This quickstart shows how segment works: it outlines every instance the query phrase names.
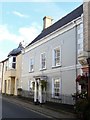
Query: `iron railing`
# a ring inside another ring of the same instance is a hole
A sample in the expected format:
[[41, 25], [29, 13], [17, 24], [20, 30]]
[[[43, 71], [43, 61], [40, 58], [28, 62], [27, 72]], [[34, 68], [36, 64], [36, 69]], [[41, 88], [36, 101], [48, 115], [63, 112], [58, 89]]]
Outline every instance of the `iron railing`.
[[[75, 100], [73, 99], [72, 95], [62, 94], [57, 97], [52, 94], [43, 92], [42, 94], [43, 100], [44, 101], [46, 101], [58, 103], [67, 104], [74, 105], [75, 104]], [[34, 96], [34, 91], [28, 91], [22, 90], [21, 96], [22, 95], [24, 97], [32, 98], [33, 100]]]

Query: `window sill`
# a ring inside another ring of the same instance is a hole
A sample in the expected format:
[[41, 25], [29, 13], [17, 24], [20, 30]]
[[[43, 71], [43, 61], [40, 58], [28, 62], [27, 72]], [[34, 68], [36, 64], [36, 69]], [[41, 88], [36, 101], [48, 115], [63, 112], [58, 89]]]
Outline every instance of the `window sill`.
[[59, 97], [55, 96], [51, 98], [54, 99], [62, 100], [60, 97], [59, 95]]
[[35, 71], [29, 71], [29, 73], [33, 73]]
[[52, 66], [52, 68], [57, 68], [62, 66], [60, 65], [56, 65], [58, 66]]
[[42, 71], [46, 70], [46, 68], [45, 68], [41, 69], [39, 70]]
[[10, 68], [5, 71], [16, 70], [16, 68], [15, 68]]

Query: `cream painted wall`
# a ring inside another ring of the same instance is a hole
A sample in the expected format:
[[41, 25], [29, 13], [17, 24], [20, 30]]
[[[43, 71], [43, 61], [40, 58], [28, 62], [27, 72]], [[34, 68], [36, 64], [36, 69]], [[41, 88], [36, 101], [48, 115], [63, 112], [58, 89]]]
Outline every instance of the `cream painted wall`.
[[[9, 70], [6, 71], [6, 62], [8, 61], [4, 61], [4, 65], [3, 78], [2, 92], [3, 93], [5, 93], [5, 80], [6, 82], [6, 93], [8, 94], [12, 94], [17, 95], [17, 88], [21, 86], [20, 78], [21, 76], [21, 70], [22, 66], [21, 68], [22, 62], [21, 63], [22, 59], [22, 55], [20, 54], [16, 56], [16, 68], [14, 71], [13, 69]], [[10, 83], [9, 81], [10, 79]], [[13, 76], [10, 76], [11, 75]]]
[[21, 87], [21, 77], [22, 65], [22, 54], [19, 54], [16, 58], [16, 72], [15, 85], [15, 95], [17, 95], [17, 89]]

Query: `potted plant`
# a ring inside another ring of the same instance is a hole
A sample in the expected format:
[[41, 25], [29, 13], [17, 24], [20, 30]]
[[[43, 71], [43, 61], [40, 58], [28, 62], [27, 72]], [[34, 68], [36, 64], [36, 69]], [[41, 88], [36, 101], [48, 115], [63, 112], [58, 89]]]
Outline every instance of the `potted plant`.
[[35, 82], [33, 80], [32, 85], [33, 91], [35, 87]]
[[44, 80], [39, 81], [41, 82], [42, 90], [45, 88], [46, 91], [47, 84], [48, 83]]
[[21, 96], [22, 92], [22, 88], [20, 88], [16, 89], [18, 90], [18, 96]]
[[76, 82], [80, 82], [79, 83], [81, 86], [82, 84], [86, 85], [88, 81], [88, 77], [84, 75], [78, 75], [76, 79]]

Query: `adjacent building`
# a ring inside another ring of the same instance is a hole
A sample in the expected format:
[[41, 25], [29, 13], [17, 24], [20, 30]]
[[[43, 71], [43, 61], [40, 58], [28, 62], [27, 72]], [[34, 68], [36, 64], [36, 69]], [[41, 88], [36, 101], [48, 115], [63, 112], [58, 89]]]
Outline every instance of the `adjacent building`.
[[84, 76], [86, 74], [87, 79], [88, 78], [87, 82], [88, 80], [86, 87], [88, 93], [88, 97], [90, 97], [90, 0], [87, 1], [89, 2], [84, 2], [83, 5], [83, 51], [79, 53], [81, 54], [78, 55], [78, 59], [80, 63], [82, 65], [82, 69]]
[[4, 93], [10, 95], [17, 95], [18, 93], [18, 87], [20, 87], [20, 79], [21, 75], [20, 77], [21, 73], [21, 62], [22, 56], [21, 51], [23, 48], [21, 42], [18, 47], [18, 48], [12, 50], [8, 55], [7, 59], [6, 59], [1, 62], [3, 66], [2, 75], [2, 93]]
[[70, 13], [53, 24], [52, 23], [52, 18], [47, 16], [46, 15], [43, 19], [43, 29], [41, 33], [27, 46], [26, 47], [22, 53], [22, 68], [21, 81], [22, 95], [25, 96], [29, 97], [33, 95], [34, 97], [34, 102], [38, 102], [42, 103], [46, 101], [51, 101], [55, 102], [56, 101], [61, 103], [72, 104], [74, 103], [72, 96], [72, 94], [76, 93], [76, 90], [81, 90], [79, 83], [77, 87], [76, 82], [77, 75], [82, 73], [81, 66], [81, 65], [78, 60], [78, 56], [83, 50], [83, 5], [81, 5]]

